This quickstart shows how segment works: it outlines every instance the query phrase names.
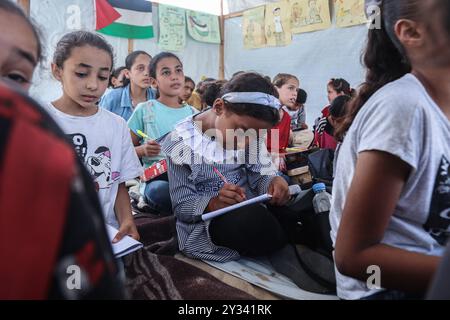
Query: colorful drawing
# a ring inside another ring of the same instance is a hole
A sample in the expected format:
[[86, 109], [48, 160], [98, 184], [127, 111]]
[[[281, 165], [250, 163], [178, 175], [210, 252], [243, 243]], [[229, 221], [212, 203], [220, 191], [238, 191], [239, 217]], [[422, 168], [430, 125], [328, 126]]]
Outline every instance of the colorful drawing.
[[159, 6], [159, 23], [160, 27], [159, 38], [159, 45], [162, 50], [175, 51], [181, 51], [184, 49], [186, 41], [186, 30], [185, 10], [180, 8], [161, 4]]
[[282, 2], [268, 4], [266, 5], [265, 14], [265, 32], [268, 46], [284, 46], [290, 44], [292, 40], [291, 28], [290, 23], [291, 18], [290, 11], [290, 4], [286, 1], [280, 1]]
[[345, 27], [367, 23], [367, 19], [365, 13], [364, 0], [335, 0], [336, 21], [337, 27]]
[[322, 30], [330, 27], [331, 25], [330, 13], [328, 0], [290, 0], [291, 19], [291, 23], [292, 33], [301, 33]]
[[187, 21], [188, 31], [191, 37], [195, 40], [203, 42], [212, 43], [219, 43], [221, 42], [219, 22], [219, 17], [217, 16], [204, 13], [186, 10], [186, 17]]
[[251, 49], [264, 47], [266, 44], [265, 31], [264, 27], [265, 19], [265, 7], [261, 6], [256, 8], [245, 11], [243, 15], [243, 31], [244, 47], [247, 49]]

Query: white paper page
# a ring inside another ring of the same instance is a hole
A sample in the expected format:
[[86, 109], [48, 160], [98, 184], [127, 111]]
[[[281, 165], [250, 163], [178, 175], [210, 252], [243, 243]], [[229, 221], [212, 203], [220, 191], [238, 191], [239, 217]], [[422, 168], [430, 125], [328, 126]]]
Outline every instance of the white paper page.
[[223, 214], [236, 209], [253, 204], [258, 203], [264, 202], [270, 200], [273, 196], [266, 194], [259, 196], [239, 203], [232, 205], [228, 207], [211, 212], [203, 215], [202, 218], [203, 221], [207, 221], [212, 219]]
[[118, 242], [113, 244], [112, 241], [117, 233], [119, 231], [113, 227], [109, 225], [107, 225], [107, 230], [108, 234], [113, 250], [114, 254], [116, 258], [119, 258], [139, 249], [143, 247], [143, 245], [141, 242], [137, 241], [129, 236], [125, 236], [123, 239]]

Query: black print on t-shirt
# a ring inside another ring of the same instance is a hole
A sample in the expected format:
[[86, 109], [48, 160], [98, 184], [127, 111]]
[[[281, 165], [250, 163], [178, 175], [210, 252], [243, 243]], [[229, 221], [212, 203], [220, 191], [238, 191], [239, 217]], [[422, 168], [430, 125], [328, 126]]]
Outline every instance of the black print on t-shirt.
[[450, 161], [444, 156], [443, 156], [439, 167], [433, 191], [432, 199], [430, 207], [430, 211], [428, 219], [424, 226], [425, 230], [441, 245], [445, 245], [450, 232], [450, 175], [449, 171]]
[[67, 136], [71, 141], [74, 146], [76, 151], [78, 155], [82, 158], [83, 162], [86, 160], [87, 148], [87, 140], [85, 136], [83, 134], [79, 133], [74, 133], [76, 134], [67, 134]]
[[105, 146], [101, 146], [96, 149], [93, 155], [87, 155], [88, 145], [86, 137], [80, 133], [76, 133], [72, 134], [67, 134], [68, 137], [72, 142], [77, 153], [82, 159], [93, 178], [97, 191], [100, 189], [108, 189], [120, 176], [120, 172], [113, 172], [111, 166], [111, 152], [109, 148]]
[[86, 161], [86, 165], [91, 174], [94, 178], [94, 180], [98, 189], [105, 189], [110, 187], [116, 179], [117, 180], [120, 176], [120, 172], [113, 172], [111, 166], [111, 154], [110, 149], [104, 146], [99, 146], [95, 151], [93, 155], [88, 157]]

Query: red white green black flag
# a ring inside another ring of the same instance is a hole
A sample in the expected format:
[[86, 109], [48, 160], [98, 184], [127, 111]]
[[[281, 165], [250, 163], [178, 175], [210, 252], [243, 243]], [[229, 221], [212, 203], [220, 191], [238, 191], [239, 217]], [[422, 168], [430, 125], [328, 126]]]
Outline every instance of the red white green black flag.
[[96, 30], [101, 33], [112, 36], [134, 39], [141, 39], [154, 37], [152, 18], [152, 5], [150, 1], [142, 0], [95, 0], [96, 18]]

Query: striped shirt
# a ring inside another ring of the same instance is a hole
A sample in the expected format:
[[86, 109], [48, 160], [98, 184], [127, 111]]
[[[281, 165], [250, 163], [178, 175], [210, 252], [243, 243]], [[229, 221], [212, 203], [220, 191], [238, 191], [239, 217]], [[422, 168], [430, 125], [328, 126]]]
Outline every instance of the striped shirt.
[[[179, 243], [179, 248], [183, 253], [192, 258], [224, 262], [240, 258], [238, 252], [229, 248], [216, 246], [212, 241], [208, 230], [210, 222], [195, 223], [193, 217], [203, 215], [211, 199], [217, 196], [224, 183], [213, 170], [215, 166], [226, 178], [231, 183], [244, 188], [248, 199], [268, 192], [269, 185], [276, 173], [269, 154], [262, 139], [256, 141], [244, 151], [225, 151], [213, 140], [202, 132], [191, 116], [177, 124], [174, 131], [166, 137], [162, 143], [162, 148], [167, 157], [171, 199], [173, 204], [173, 210], [177, 220], [176, 226]], [[220, 150], [224, 155], [222, 159], [212, 156], [213, 152]]]

